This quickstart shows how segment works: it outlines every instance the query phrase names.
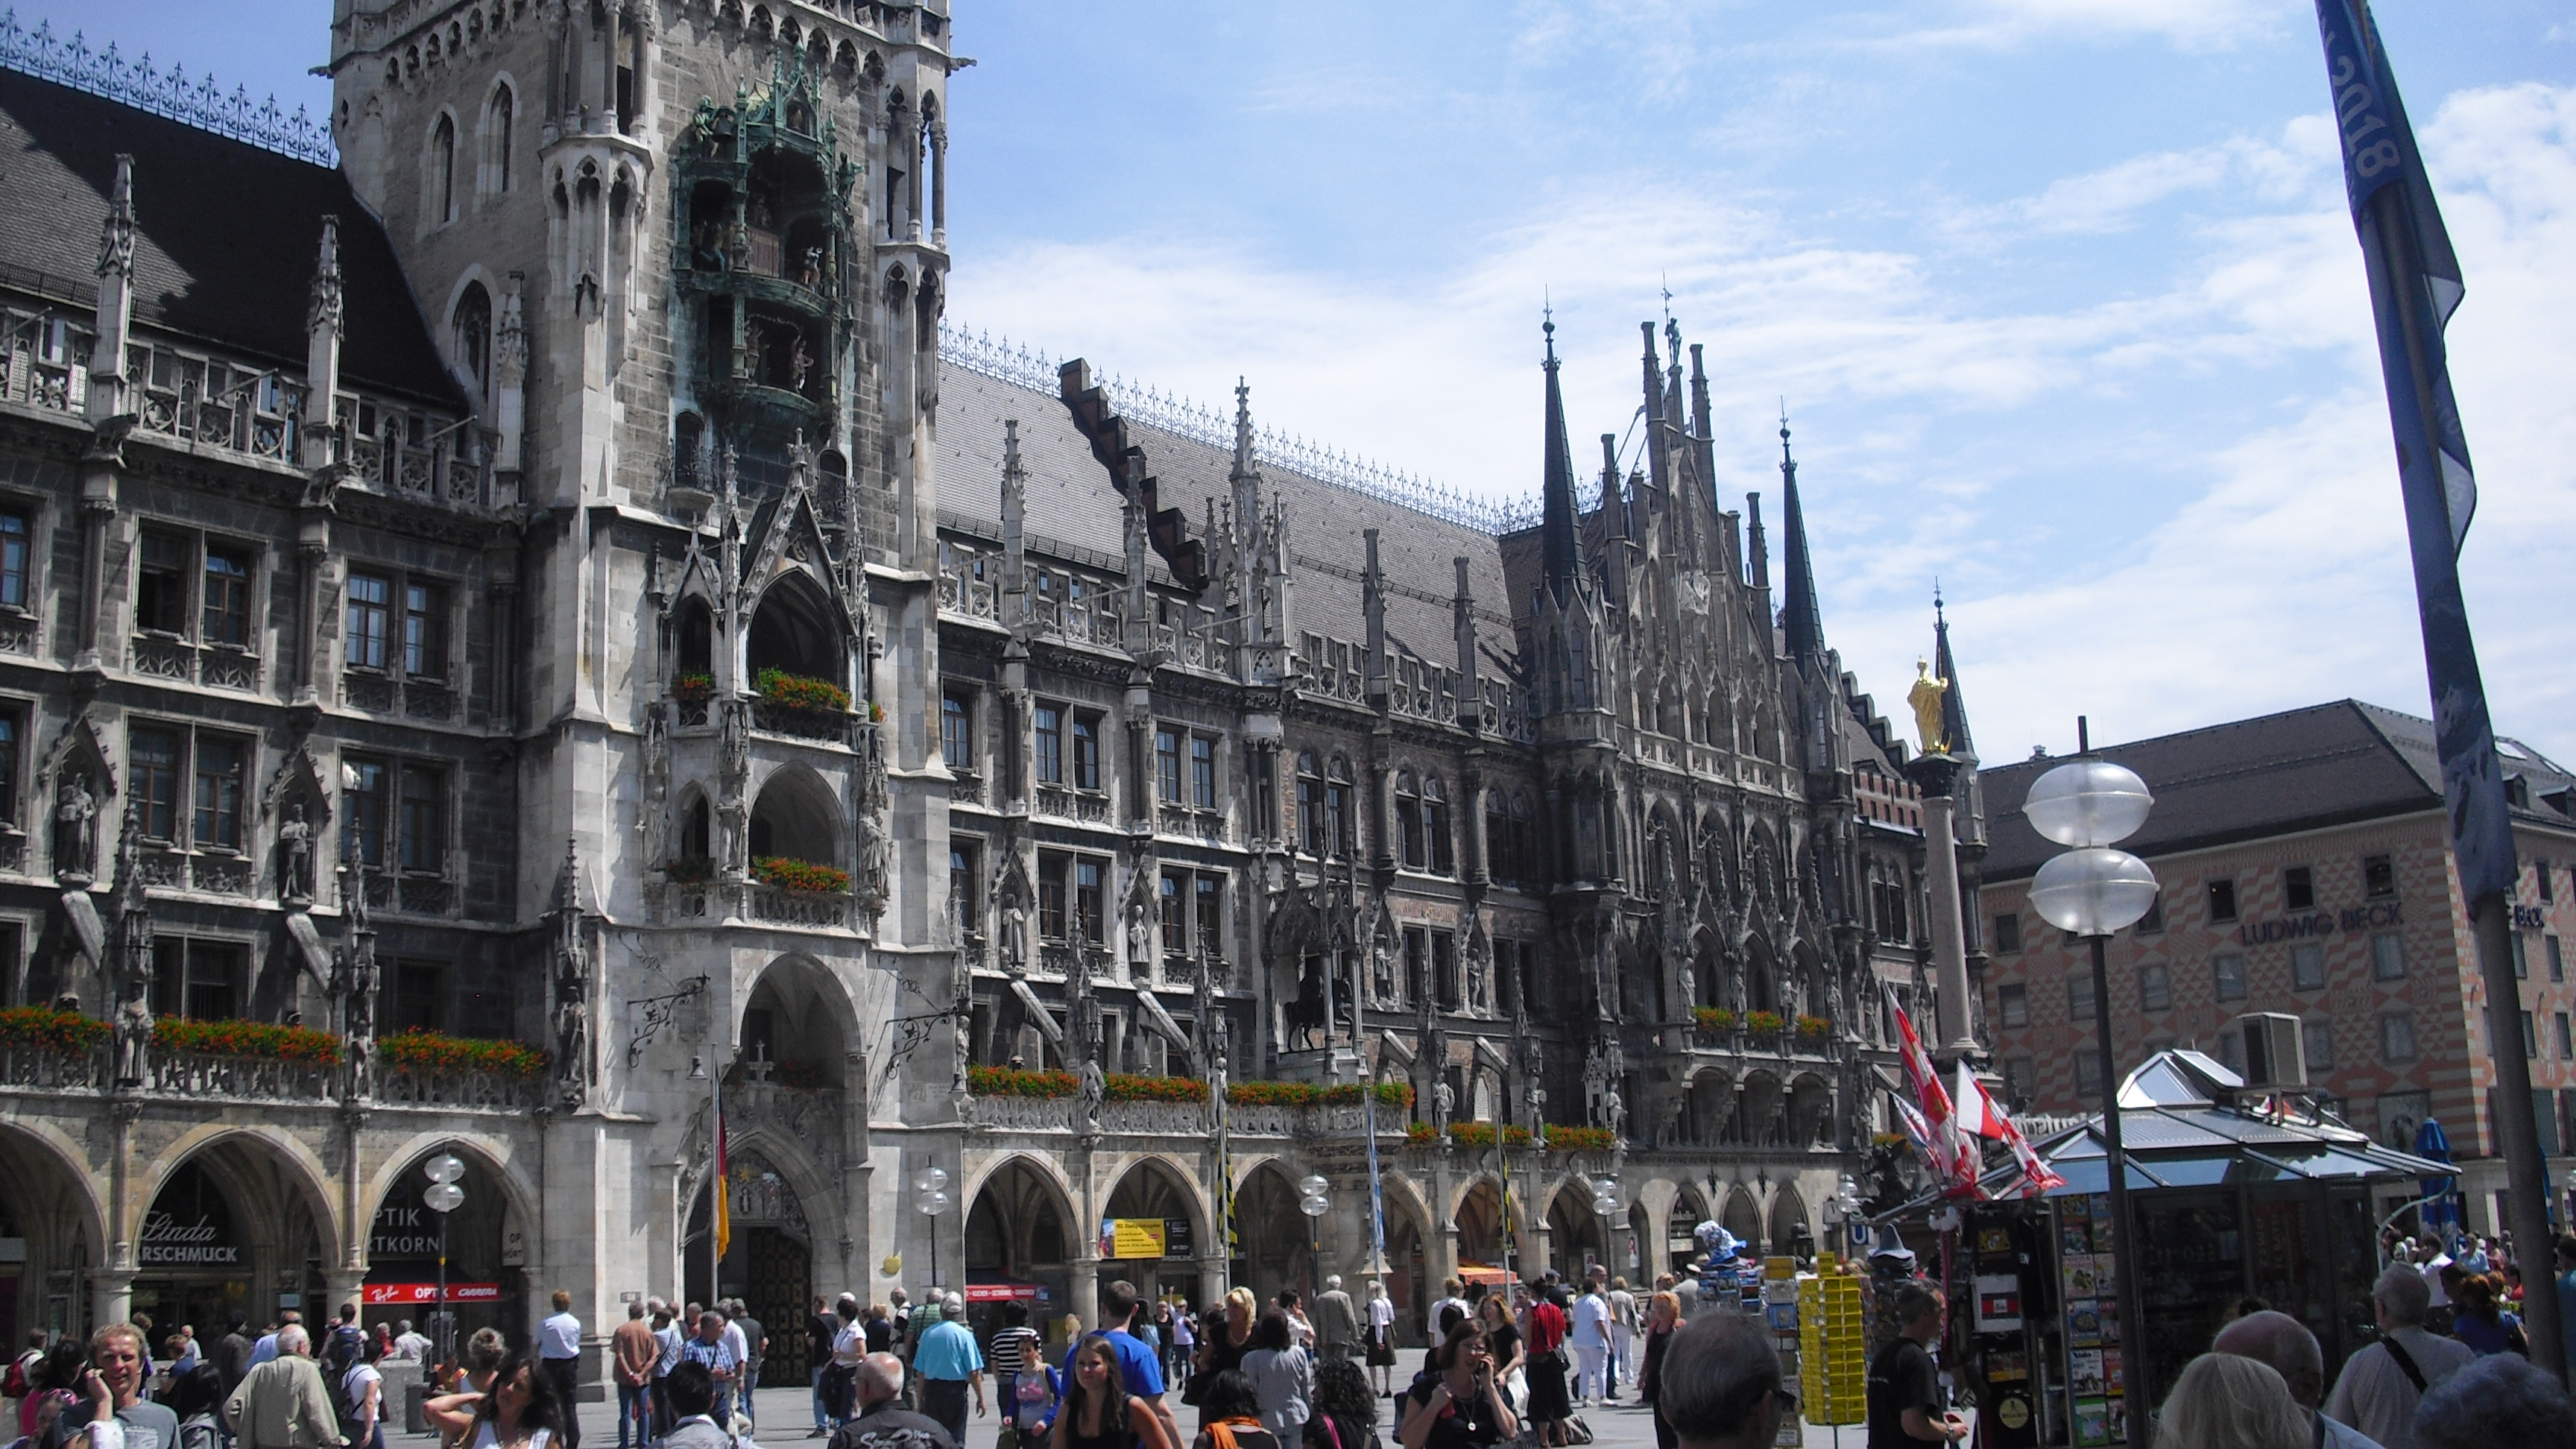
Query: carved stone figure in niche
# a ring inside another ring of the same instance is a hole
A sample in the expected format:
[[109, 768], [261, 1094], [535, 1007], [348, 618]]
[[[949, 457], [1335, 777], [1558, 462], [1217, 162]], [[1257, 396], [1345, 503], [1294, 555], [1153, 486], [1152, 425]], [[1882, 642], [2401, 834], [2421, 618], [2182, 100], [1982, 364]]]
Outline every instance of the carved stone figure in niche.
[[1384, 1002], [1391, 1001], [1396, 993], [1392, 947], [1388, 940], [1382, 934], [1372, 943], [1371, 952], [1372, 987], [1377, 1000]]
[[882, 911], [887, 897], [887, 873], [890, 851], [890, 841], [883, 825], [873, 810], [860, 813], [857, 824], [855, 861], [857, 872], [854, 882], [861, 911], [871, 917]]
[[822, 246], [808, 246], [803, 255], [798, 279], [801, 286], [810, 291], [819, 291], [824, 253]]
[[788, 361], [789, 385], [791, 390], [802, 394], [806, 388], [808, 375], [812, 365], [812, 358], [804, 334], [799, 330], [792, 337]]
[[140, 1087], [148, 1076], [149, 1046], [153, 1032], [153, 1019], [148, 1000], [149, 979], [138, 974], [125, 980], [113, 1023], [116, 1084], [121, 1087]]
[[691, 250], [691, 265], [694, 270], [722, 272], [729, 269], [730, 261], [726, 253], [724, 224], [719, 221], [710, 220], [699, 223], [693, 230]]
[[1446, 1136], [1455, 1108], [1455, 1091], [1447, 1080], [1443, 1078], [1436, 1082], [1432, 1090], [1433, 1127], [1436, 1134]]
[[1099, 1132], [1099, 1112], [1105, 1096], [1105, 1076], [1095, 1053], [1086, 1056], [1080, 1073], [1077, 1096], [1080, 1122], [1084, 1131], [1094, 1133]]
[[279, 826], [279, 874], [278, 887], [282, 898], [291, 901], [309, 901], [313, 896], [312, 869], [312, 848], [313, 826], [305, 819], [303, 805], [299, 802], [288, 807], [287, 819]]
[[1616, 1089], [1604, 1092], [1601, 1124], [1615, 1135], [1624, 1133], [1624, 1100]]
[[1600, 1049], [1596, 1046], [1587, 1050], [1582, 1071], [1582, 1079], [1585, 1093], [1587, 1118], [1593, 1126], [1602, 1125], [1602, 1099], [1607, 1083], [1606, 1069]]
[[54, 845], [55, 870], [58, 877], [87, 879], [94, 876], [97, 803], [89, 788], [88, 772], [76, 769], [66, 774], [59, 789], [55, 812]]

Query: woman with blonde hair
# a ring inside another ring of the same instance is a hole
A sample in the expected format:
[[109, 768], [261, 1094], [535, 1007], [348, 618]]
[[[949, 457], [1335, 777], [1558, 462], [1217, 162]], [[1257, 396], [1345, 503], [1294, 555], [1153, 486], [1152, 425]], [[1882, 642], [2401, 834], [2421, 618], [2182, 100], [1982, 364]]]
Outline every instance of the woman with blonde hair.
[[2177, 1379], [2158, 1416], [2156, 1439], [2192, 1449], [2307, 1449], [2312, 1439], [2310, 1423], [2280, 1374], [2267, 1364], [2237, 1355], [2208, 1353], [2192, 1360]]
[[1183, 1404], [1204, 1407], [1204, 1395], [1215, 1373], [1240, 1370], [1251, 1345], [1253, 1327], [1258, 1314], [1258, 1299], [1248, 1287], [1237, 1285], [1226, 1294], [1215, 1311], [1222, 1314], [1222, 1330], [1203, 1333], [1198, 1358], [1182, 1398]]

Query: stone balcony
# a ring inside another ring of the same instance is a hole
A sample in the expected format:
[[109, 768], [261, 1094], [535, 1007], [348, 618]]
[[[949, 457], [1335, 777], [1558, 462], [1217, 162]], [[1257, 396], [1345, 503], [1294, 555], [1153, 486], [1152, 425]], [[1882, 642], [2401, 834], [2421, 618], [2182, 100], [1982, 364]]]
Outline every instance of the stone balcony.
[[[1364, 1108], [1357, 1104], [1317, 1104], [1293, 1106], [1234, 1104], [1227, 1110], [1225, 1128], [1232, 1138], [1361, 1139], [1368, 1129]], [[1098, 1129], [1105, 1136], [1210, 1138], [1216, 1129], [1207, 1104], [1199, 1102], [1113, 1101], [1100, 1104]], [[969, 1123], [979, 1130], [1028, 1134], [1072, 1134], [1080, 1128], [1078, 1101], [1072, 1097], [979, 1096], [974, 1099]], [[1377, 1131], [1389, 1151], [1402, 1144], [1409, 1116], [1404, 1108], [1379, 1103]]]

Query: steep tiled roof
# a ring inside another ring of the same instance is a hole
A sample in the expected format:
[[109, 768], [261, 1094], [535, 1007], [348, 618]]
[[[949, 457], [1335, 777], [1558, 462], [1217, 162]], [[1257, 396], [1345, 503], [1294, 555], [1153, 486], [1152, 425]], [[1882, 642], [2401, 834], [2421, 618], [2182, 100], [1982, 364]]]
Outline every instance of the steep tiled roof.
[[305, 320], [324, 215], [339, 217], [345, 305], [344, 380], [460, 405], [385, 234], [340, 173], [88, 93], [16, 72], [0, 70], [0, 282], [85, 306], [95, 306], [97, 247], [119, 152], [135, 156], [137, 321], [278, 364], [300, 376], [307, 353]]
[[[1379, 528], [1391, 646], [1454, 668], [1452, 597], [1455, 557], [1467, 556], [1485, 652], [1509, 658], [1515, 651], [1500, 540], [1490, 534], [1256, 458], [1265, 493], [1283, 501], [1295, 565], [1295, 629], [1353, 642], [1366, 640], [1360, 577], [1367, 556], [1363, 529]], [[940, 376], [938, 487], [942, 510], [998, 528], [1004, 419], [1017, 419], [1026, 486], [1026, 529], [1033, 554], [1079, 550], [1114, 568], [1123, 557], [1121, 498], [1060, 398], [947, 362]], [[1229, 451], [1130, 419], [1130, 438], [1144, 447], [1164, 505], [1184, 509], [1195, 537], [1203, 527], [1209, 500], [1230, 503]], [[1169, 578], [1156, 559], [1156, 579]]]
[[[2435, 809], [2442, 798], [2432, 725], [2419, 717], [2349, 699], [2102, 749], [2098, 753], [2139, 773], [2156, 799], [2146, 827], [2119, 847], [2141, 857], [2167, 854], [2256, 838]], [[2020, 812], [2032, 781], [2061, 760], [2040, 758], [1980, 770], [1992, 816], [1984, 875], [1989, 882], [2024, 878], [2061, 848], [2035, 834]], [[2505, 773], [2529, 777], [2532, 799], [2565, 787], [2567, 774], [2524, 747], [2505, 741]]]

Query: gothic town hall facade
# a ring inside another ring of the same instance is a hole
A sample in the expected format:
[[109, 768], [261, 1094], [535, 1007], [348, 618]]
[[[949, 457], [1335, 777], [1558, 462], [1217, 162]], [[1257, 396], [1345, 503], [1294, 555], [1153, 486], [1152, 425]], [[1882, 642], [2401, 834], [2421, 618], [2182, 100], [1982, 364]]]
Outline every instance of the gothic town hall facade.
[[[1248, 391], [1212, 414], [949, 329], [944, 192], [954, 46], [946, 0], [340, 0], [326, 137], [10, 24], [0, 37], [0, 1128], [0, 1330], [318, 1312], [363, 1295], [370, 1320], [423, 1316], [441, 1251], [462, 1324], [525, 1329], [557, 1287], [603, 1332], [632, 1293], [743, 1296], [774, 1331], [773, 1380], [804, 1382], [795, 1324], [810, 1294], [948, 1285], [1091, 1320], [1105, 1278], [1188, 1298], [1382, 1272], [1411, 1336], [1443, 1276], [1586, 1265], [1651, 1277], [1705, 1218], [1782, 1252], [1828, 1237], [1827, 1202], [1870, 1150], [1892, 1066], [1884, 986], [1926, 1014], [1920, 810], [1899, 743], [1825, 644], [1786, 431], [1773, 527], [1715, 477], [1707, 378], [1671, 321], [1642, 330], [1642, 444], [1579, 463], [1551, 336], [1532, 337], [1542, 508], [1518, 518], [1395, 483], [1257, 428]], [[710, 1136], [721, 1102], [731, 1246], [713, 1261]], [[427, 1163], [457, 1158], [464, 1204], [431, 1211]], [[1309, 1222], [1296, 1184], [1314, 1174], [1330, 1210]]]

